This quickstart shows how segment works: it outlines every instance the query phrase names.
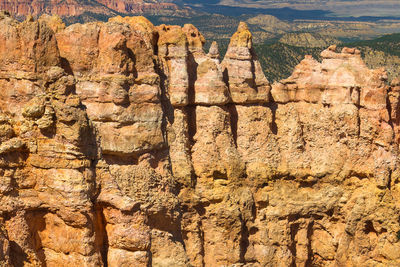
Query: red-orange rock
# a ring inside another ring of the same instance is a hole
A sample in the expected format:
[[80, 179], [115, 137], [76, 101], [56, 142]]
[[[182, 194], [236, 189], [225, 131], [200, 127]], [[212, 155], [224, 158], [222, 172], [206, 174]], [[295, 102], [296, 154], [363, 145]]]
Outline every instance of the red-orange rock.
[[157, 28], [159, 34], [158, 45], [158, 54], [161, 60], [163, 69], [168, 78], [167, 84], [166, 84], [169, 100], [173, 106], [184, 106], [189, 103], [189, 99], [188, 95], [189, 91], [189, 78], [187, 62], [188, 49], [187, 38], [181, 27], [175, 26], [160, 25]]
[[9, 250], [10, 250], [9, 243], [7, 236], [5, 236], [3, 230], [1, 230], [0, 233], [0, 264], [5, 266], [10, 265]]
[[4, 16], [0, 18], [0, 23], [3, 30], [0, 36], [0, 59], [3, 63], [0, 65], [1, 71], [14, 71], [18, 76], [18, 72], [45, 72], [49, 67], [59, 65], [60, 59], [54, 34], [47, 24], [36, 21], [27, 20], [22, 23], [18, 23], [10, 17], [2, 15]]
[[395, 80], [388, 87], [384, 70], [368, 70], [356, 49], [346, 48], [339, 54], [333, 46], [322, 52], [322, 63], [306, 56], [289, 78], [274, 84], [271, 92], [252, 48], [251, 35], [245, 24], [241, 24], [233, 37], [224, 61], [220, 63], [216, 44], [212, 45], [208, 54], [203, 51], [204, 38], [193, 25], [155, 27], [144, 17], [115, 17], [104, 23], [75, 24], [65, 28], [59, 19], [45, 16], [36, 21], [31, 18], [21, 24], [2, 13], [0, 21], [0, 43], [9, 47], [0, 46], [0, 212], [0, 266], [61, 266], [67, 263], [74, 266], [234, 266], [398, 266], [400, 262], [399, 223], [400, 176], [399, 159], [399, 81]]
[[57, 15], [63, 17], [69, 17], [82, 15], [85, 13], [90, 13], [98, 15], [109, 16], [119, 13], [130, 14], [146, 14], [161, 15], [178, 14], [185, 15], [189, 13], [191, 9], [185, 8], [181, 8], [177, 5], [173, 3], [166, 3], [158, 1], [138, 0], [96, 0], [88, 2], [73, 0], [64, 1], [58, 0], [45, 1], [29, 0], [25, 1], [17, 0], [2, 0], [0, 3], [0, 10], [6, 10], [16, 16], [21, 17], [31, 15], [37, 16], [39, 15], [46, 14]]

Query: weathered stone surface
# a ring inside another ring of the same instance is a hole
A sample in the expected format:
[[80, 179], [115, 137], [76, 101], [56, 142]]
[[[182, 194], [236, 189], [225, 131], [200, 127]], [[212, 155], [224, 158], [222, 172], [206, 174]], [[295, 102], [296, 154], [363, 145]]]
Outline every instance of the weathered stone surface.
[[306, 56], [304, 60], [296, 67], [292, 75], [288, 78], [280, 82], [275, 83], [272, 87], [272, 96], [276, 102], [282, 103], [303, 101], [311, 103], [321, 103], [326, 105], [345, 104], [352, 104], [359, 105], [368, 109], [385, 109], [387, 93], [387, 88], [384, 83], [386, 75], [382, 70], [369, 70], [362, 60], [358, 50], [344, 48], [341, 53], [336, 53], [336, 46], [332, 46], [321, 53], [323, 59], [321, 63], [317, 61], [310, 56]]
[[241, 22], [236, 33], [232, 37], [222, 64], [223, 70], [225, 76], [226, 82], [228, 82], [233, 103], [265, 103], [269, 101], [270, 87], [269, 83], [262, 71], [261, 66], [259, 62], [252, 46], [252, 36], [247, 26], [244, 22]]
[[167, 80], [165, 86], [170, 103], [174, 106], [186, 106], [189, 102], [188, 92], [189, 90], [189, 78], [187, 62], [188, 52], [188, 43], [187, 38], [181, 27], [175, 26], [160, 25], [157, 28], [159, 35], [158, 44], [158, 54], [161, 61], [161, 65], [166, 75]]
[[168, 131], [168, 136], [169, 152], [170, 156], [172, 173], [176, 180], [186, 186], [190, 186], [193, 182], [194, 173], [193, 164], [191, 158], [191, 142], [189, 134], [189, 129], [193, 126], [189, 126], [189, 117], [194, 113], [190, 110], [176, 108], [178, 109], [174, 109], [173, 122], [169, 124]]
[[217, 179], [231, 179], [235, 180], [242, 177], [244, 167], [239, 155], [235, 146], [234, 139], [230, 126], [230, 115], [227, 109], [215, 106], [209, 107], [197, 106], [193, 112], [196, 120], [196, 133], [193, 138], [195, 143], [192, 148], [192, 160], [195, 173], [197, 177], [205, 177]]
[[[115, 17], [107, 23], [75, 24], [58, 33], [57, 37], [61, 55], [67, 60], [72, 71], [80, 76], [76, 86], [76, 92], [81, 98], [87, 109], [88, 116], [94, 123], [101, 137], [101, 148], [104, 154], [128, 155], [137, 157], [142, 153], [154, 149], [160, 149], [163, 145], [163, 136], [161, 130], [162, 110], [159, 101], [159, 79], [155, 71], [152, 59], [154, 52], [153, 48], [155, 31], [154, 26], [143, 17], [131, 18]], [[76, 37], [69, 38], [70, 34]]]
[[0, 231], [0, 265], [2, 266], [6, 266], [10, 265], [10, 264], [9, 249], [10, 251], [9, 242], [7, 237], [4, 233], [2, 229]]
[[251, 35], [245, 24], [241, 24], [232, 39], [224, 62], [219, 62], [217, 45], [213, 44], [208, 54], [203, 51], [204, 38], [193, 25], [155, 27], [144, 17], [115, 17], [104, 23], [75, 24], [65, 28], [58, 19], [45, 17], [20, 23], [3, 14], [0, 20], [0, 43], [8, 47], [0, 46], [0, 210], [0, 266], [123, 266], [396, 266], [400, 264], [399, 220], [400, 206], [399, 135], [399, 81], [395, 79], [389, 87], [384, 70], [368, 70], [356, 49], [346, 48], [338, 54], [333, 46], [322, 52], [322, 63], [306, 56], [289, 78], [274, 84], [271, 92], [252, 48]]
[[19, 23], [10, 17], [5, 16], [0, 18], [0, 24], [2, 29], [0, 37], [0, 59], [2, 63], [0, 66], [0, 71], [5, 72], [9, 71], [9, 74], [17, 76], [24, 75], [24, 72], [45, 72], [49, 67], [61, 64], [54, 34], [49, 26], [45, 23], [41, 21], [37, 21], [27, 20], [21, 23]]
[[187, 8], [183, 8], [174, 3], [148, 0], [97, 0], [85, 2], [86, 1], [70, 0], [68, 2], [60, 0], [38, 1], [31, 0], [25, 1], [2, 0], [0, 3], [0, 10], [5, 10], [19, 17], [36, 16], [43, 14], [50, 14], [70, 18], [76, 16], [90, 17], [103, 16], [111, 16], [117, 14], [130, 14], [169, 15], [174, 15], [178, 14], [183, 15], [187, 15], [191, 10]]

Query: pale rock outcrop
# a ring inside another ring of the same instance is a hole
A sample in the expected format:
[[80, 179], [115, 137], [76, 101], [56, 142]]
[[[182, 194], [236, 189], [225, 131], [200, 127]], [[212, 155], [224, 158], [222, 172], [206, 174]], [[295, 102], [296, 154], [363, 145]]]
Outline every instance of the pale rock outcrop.
[[[182, 29], [187, 36], [189, 53], [188, 60], [189, 88], [189, 93], [190, 103], [205, 105], [224, 105], [230, 100], [229, 95], [228, 88], [223, 79], [222, 69], [218, 61], [215, 60], [216, 55], [206, 55], [203, 49], [203, 47], [205, 40], [199, 31], [191, 24], [186, 24]], [[218, 48], [214, 48], [214, 53], [218, 53]]]
[[[279, 103], [286, 103], [292, 101], [305, 101], [311, 103], [320, 103], [328, 105], [341, 104], [352, 104], [359, 105], [368, 109], [381, 109], [386, 107], [386, 93], [387, 89], [384, 84], [385, 74], [379, 70], [369, 70], [361, 58], [360, 51], [344, 47], [341, 53], [336, 53], [336, 46], [334, 45], [320, 53], [323, 59], [321, 64], [310, 56], [306, 56], [304, 60], [297, 66], [290, 77], [273, 85], [272, 94], [275, 101]], [[380, 91], [378, 95], [377, 90]]]
[[[236, 149], [230, 126], [230, 115], [227, 109], [216, 106], [208, 107], [197, 106], [195, 111], [196, 127], [196, 132], [193, 138], [195, 143], [192, 147], [192, 156], [193, 166], [197, 177], [201, 178], [204, 177], [218, 179], [237, 179], [242, 177], [244, 166]], [[216, 160], [209, 161], [209, 158], [212, 158]]]
[[389, 87], [384, 70], [368, 70], [356, 49], [344, 48], [339, 54], [333, 46], [322, 52], [323, 61], [319, 62], [308, 56], [299, 64], [289, 78], [271, 86], [262, 73], [251, 43], [251, 35], [244, 23], [233, 36], [225, 60], [220, 64], [217, 45], [213, 44], [208, 54], [203, 51], [204, 38], [193, 25], [154, 27], [145, 17], [113, 18], [105, 23], [75, 24], [65, 28], [57, 18], [42, 17], [38, 22], [31, 19], [20, 23], [3, 13], [0, 17], [0, 173], [0, 266], [11, 266], [129, 266], [396, 266], [400, 265], [399, 218], [400, 182], [399, 159], [399, 82], [395, 79]]
[[226, 82], [228, 82], [232, 101], [235, 103], [265, 103], [269, 101], [270, 85], [263, 72], [260, 63], [255, 54], [252, 42], [252, 35], [250, 32], [246, 23], [241, 22], [238, 27], [237, 32], [232, 37], [222, 64]]
[[[101, 137], [101, 147], [104, 154], [123, 154], [137, 156], [147, 150], [163, 146], [163, 137], [161, 131], [162, 110], [159, 104], [159, 79], [155, 72], [153, 62], [145, 59], [152, 58], [154, 54], [153, 47], [155, 31], [144, 18], [139, 17], [137, 25], [131, 20], [116, 17], [107, 23], [76, 24], [69, 27], [64, 31], [57, 34], [57, 40], [59, 45], [61, 56], [66, 58], [72, 71], [80, 76], [77, 82], [76, 89], [87, 109], [89, 118], [94, 122]], [[142, 132], [143, 136], [131, 135], [137, 131]], [[71, 35], [76, 37], [70, 39]]]
[[186, 35], [180, 26], [173, 26], [161, 25], [157, 27], [159, 35], [158, 44], [158, 54], [160, 58], [163, 69], [167, 77], [166, 87], [169, 100], [172, 106], [184, 106], [190, 103], [188, 95], [189, 87], [189, 79], [187, 62], [188, 52], [188, 41]]
[[193, 116], [193, 111], [186, 109], [174, 109], [172, 116], [173, 116], [173, 121], [171, 121], [167, 131], [168, 137], [169, 151], [171, 163], [171, 170], [173, 175], [178, 182], [186, 186], [190, 187], [193, 183], [194, 172], [193, 165], [191, 158], [191, 145], [192, 141], [190, 135], [193, 130], [193, 125], [189, 125], [189, 117]]
[[218, 43], [215, 41], [213, 41], [210, 46], [208, 55], [215, 63], [219, 64], [220, 62], [220, 55]]

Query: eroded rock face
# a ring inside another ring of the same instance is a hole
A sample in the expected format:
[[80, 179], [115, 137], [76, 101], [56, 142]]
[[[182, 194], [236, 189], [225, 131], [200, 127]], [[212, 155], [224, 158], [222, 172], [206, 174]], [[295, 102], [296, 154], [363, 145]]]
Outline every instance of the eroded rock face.
[[399, 140], [399, 81], [386, 85], [384, 70], [369, 70], [362, 61], [357, 50], [346, 48], [338, 54], [333, 46], [322, 52], [322, 63], [307, 56], [296, 68], [292, 77], [270, 86], [262, 72], [251, 45], [251, 35], [245, 24], [240, 24], [223, 61], [219, 61], [217, 45], [212, 45], [208, 54], [203, 51], [204, 38], [193, 25], [155, 27], [144, 17], [113, 18], [107, 23], [76, 24], [65, 28], [59, 20], [48, 17], [19, 23], [5, 15], [0, 18], [0, 84], [2, 88], [0, 102], [0, 266], [62, 266], [67, 262], [75, 266], [391, 266], [400, 265], [399, 216], [400, 209]]
[[270, 86], [263, 72], [252, 45], [252, 36], [247, 26], [244, 22], [241, 22], [236, 33], [232, 37], [222, 64], [224, 75], [230, 91], [233, 102], [238, 104], [259, 103], [265, 103], [269, 101], [269, 96]]
[[181, 8], [175, 4], [162, 1], [146, 0], [95, 0], [87, 1], [71, 0], [67, 1], [57, 0], [40, 1], [34, 0], [0, 0], [0, 10], [5, 10], [19, 17], [25, 17], [30, 15], [39, 16], [43, 14], [48, 14], [57, 15], [63, 17], [69, 17], [83, 15], [86, 13], [90, 13], [102, 16], [111, 16], [117, 14], [143, 14], [160, 15], [179, 14], [183, 15], [188, 14], [191, 10], [187, 8]]
[[111, 15], [116, 13], [106, 8], [96, 1], [87, 2], [81, 1], [71, 0], [67, 2], [59, 0], [42, 1], [32, 0], [21, 1], [19, 0], [15, 1], [9, 0], [2, 0], [0, 3], [0, 9], [5, 10], [20, 17], [23, 16], [49, 14], [54, 14], [65, 17], [72, 16], [76, 16], [80, 15], [89, 10], [93, 13]]

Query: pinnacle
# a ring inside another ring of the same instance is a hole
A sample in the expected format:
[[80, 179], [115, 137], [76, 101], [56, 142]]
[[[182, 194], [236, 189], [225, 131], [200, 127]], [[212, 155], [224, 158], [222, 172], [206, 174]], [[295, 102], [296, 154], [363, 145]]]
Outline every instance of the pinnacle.
[[208, 55], [213, 58], [218, 57], [219, 57], [219, 49], [218, 45], [216, 41], [213, 41], [210, 47]]

